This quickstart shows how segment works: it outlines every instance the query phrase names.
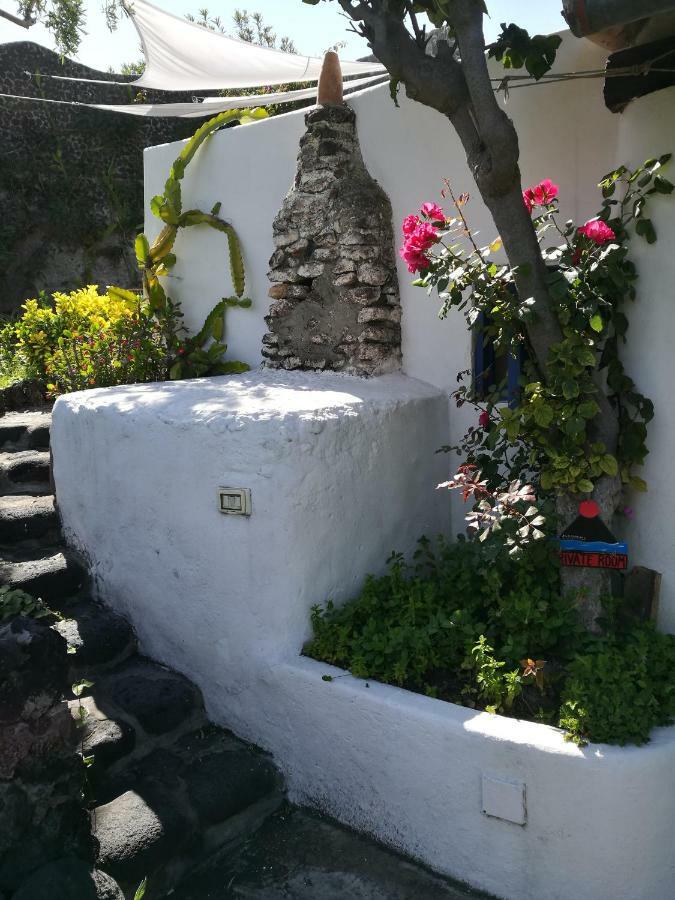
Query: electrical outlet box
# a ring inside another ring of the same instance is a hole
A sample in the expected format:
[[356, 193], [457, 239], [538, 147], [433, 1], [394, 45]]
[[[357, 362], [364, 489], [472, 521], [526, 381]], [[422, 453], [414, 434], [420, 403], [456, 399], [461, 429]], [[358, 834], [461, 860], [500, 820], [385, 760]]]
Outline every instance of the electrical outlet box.
[[522, 826], [526, 824], [525, 784], [521, 782], [514, 782], [482, 774], [482, 812], [489, 816], [511, 822]]
[[251, 493], [250, 489], [242, 488], [220, 487], [218, 490], [218, 508], [221, 513], [228, 515], [236, 515], [251, 516]]

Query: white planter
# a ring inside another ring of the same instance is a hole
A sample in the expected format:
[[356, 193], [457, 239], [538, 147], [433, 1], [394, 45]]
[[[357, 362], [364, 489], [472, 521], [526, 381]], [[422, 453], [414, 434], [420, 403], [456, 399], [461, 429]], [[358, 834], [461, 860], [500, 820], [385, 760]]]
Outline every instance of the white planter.
[[[434, 451], [447, 440], [447, 401], [434, 387], [399, 375], [365, 379], [330, 374], [262, 372], [235, 377], [89, 391], [60, 398], [55, 406], [52, 440], [57, 498], [68, 538], [88, 555], [101, 598], [132, 620], [145, 652], [191, 677], [202, 689], [211, 718], [272, 751], [295, 800], [318, 805], [345, 822], [445, 872], [510, 900], [666, 900], [675, 897], [675, 728], [659, 729], [645, 748], [574, 747], [554, 728], [481, 713], [388, 686], [364, 682], [299, 655], [310, 632], [309, 607], [330, 597], [340, 602], [356, 595], [367, 572], [380, 572], [391, 549], [410, 552], [419, 536], [446, 530], [448, 498], [434, 489], [447, 473], [448, 459]], [[251, 516], [222, 515], [217, 504], [219, 487], [251, 489]]]

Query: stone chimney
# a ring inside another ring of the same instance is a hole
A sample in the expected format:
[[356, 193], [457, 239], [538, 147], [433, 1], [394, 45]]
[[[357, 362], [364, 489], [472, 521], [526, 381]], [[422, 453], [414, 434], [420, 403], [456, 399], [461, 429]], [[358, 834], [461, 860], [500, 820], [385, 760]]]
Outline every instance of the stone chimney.
[[358, 375], [379, 375], [401, 368], [400, 298], [395, 263], [391, 205], [385, 193], [367, 172], [360, 151], [354, 110], [340, 101], [342, 90], [338, 59], [333, 52], [325, 62], [319, 89], [319, 105], [306, 114], [306, 131], [301, 140], [295, 180], [273, 224], [275, 251], [270, 261], [270, 296], [273, 300], [266, 321], [270, 332], [263, 337], [263, 353], [270, 368], [332, 370]]

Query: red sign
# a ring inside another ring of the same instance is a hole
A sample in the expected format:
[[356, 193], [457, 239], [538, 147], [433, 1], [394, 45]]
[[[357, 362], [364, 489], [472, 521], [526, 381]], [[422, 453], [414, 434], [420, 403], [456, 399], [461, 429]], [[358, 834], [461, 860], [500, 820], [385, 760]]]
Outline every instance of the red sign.
[[565, 566], [587, 567], [620, 570], [627, 570], [628, 558], [626, 554], [617, 554], [592, 551], [562, 550], [560, 553], [561, 564]]

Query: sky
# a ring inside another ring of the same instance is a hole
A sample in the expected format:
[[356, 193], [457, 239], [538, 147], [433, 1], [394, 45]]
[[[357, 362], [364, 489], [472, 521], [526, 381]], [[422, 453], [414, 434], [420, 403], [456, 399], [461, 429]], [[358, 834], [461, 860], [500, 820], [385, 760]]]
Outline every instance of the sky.
[[[345, 59], [355, 59], [370, 52], [363, 39], [349, 30], [349, 22], [341, 13], [337, 2], [322, 2], [317, 6], [310, 6], [299, 0], [211, 0], [154, 0], [156, 5], [178, 16], [188, 13], [197, 14], [201, 7], [208, 6], [210, 14], [218, 16], [227, 24], [236, 8], [262, 12], [266, 22], [273, 26], [278, 35], [292, 38], [298, 51], [304, 55], [319, 56], [329, 47], [339, 41], [346, 41], [347, 45], [340, 55]], [[94, 68], [117, 71], [122, 63], [134, 61], [141, 57], [139, 44], [133, 25], [127, 20], [122, 21], [117, 31], [109, 33], [98, 0], [87, 0], [87, 18], [86, 33], [77, 56], [79, 61]], [[563, 0], [487, 0], [491, 18], [486, 21], [486, 35], [488, 39], [495, 35], [502, 21], [515, 21], [533, 33], [548, 33], [562, 29], [565, 25], [560, 12]], [[53, 42], [48, 32], [39, 25], [27, 30], [0, 18], [0, 43], [28, 40], [53, 48]], [[13, 14], [17, 13], [15, 0], [0, 0], [0, 8]]]

